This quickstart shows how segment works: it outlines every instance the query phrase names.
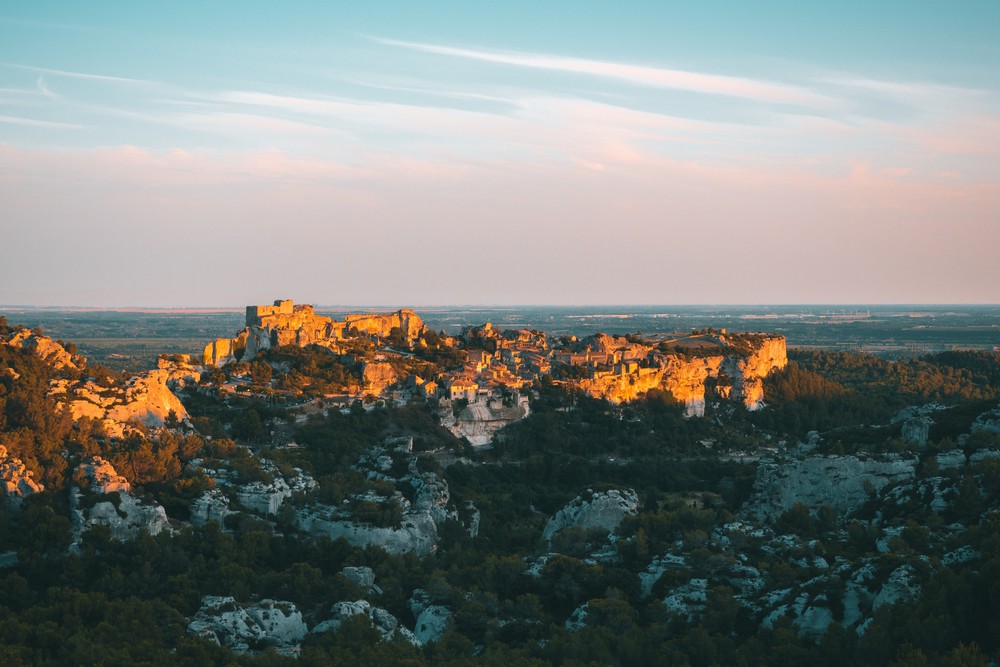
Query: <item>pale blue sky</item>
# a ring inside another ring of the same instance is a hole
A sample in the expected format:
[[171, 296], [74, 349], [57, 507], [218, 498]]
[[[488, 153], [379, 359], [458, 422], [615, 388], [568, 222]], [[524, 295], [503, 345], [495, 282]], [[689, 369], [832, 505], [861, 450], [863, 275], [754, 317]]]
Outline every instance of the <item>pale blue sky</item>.
[[213, 3], [37, 2], [0, 4], [0, 227], [4, 236], [0, 304], [91, 305], [240, 305], [284, 297], [329, 304], [557, 303], [1000, 302], [1000, 264], [993, 259], [1000, 234], [1000, 2], [536, 2], [370, 3]]

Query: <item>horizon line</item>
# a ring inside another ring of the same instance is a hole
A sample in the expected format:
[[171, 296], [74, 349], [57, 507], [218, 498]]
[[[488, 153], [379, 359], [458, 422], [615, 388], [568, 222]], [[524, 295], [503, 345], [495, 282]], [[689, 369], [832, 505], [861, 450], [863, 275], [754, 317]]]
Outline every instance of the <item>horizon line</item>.
[[[1000, 307], [1000, 302], [770, 302], [748, 303], [550, 303], [543, 304], [517, 303], [498, 303], [492, 304], [470, 303], [410, 304], [327, 304], [302, 302], [302, 305], [311, 305], [316, 309], [372, 309], [469, 308], [492, 309], [553, 308], [648, 308], [653, 307], [676, 308], [751, 308], [806, 307], [851, 308], [865, 307]], [[47, 310], [52, 311], [160, 312], [168, 311], [183, 312], [219, 312], [242, 311], [249, 305], [269, 305], [267, 304], [188, 306], [140, 305], [53, 305], [31, 304], [0, 304], [0, 313], [7, 311], [14, 312]]]

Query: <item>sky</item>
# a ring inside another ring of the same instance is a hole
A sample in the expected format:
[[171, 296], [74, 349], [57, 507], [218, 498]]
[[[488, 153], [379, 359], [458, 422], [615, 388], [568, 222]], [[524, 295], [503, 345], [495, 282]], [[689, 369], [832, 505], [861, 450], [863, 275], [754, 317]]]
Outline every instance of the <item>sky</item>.
[[568, 304], [1000, 303], [1000, 3], [995, 0], [680, 2], [520, 2], [51, 2], [0, 2], [0, 305], [209, 307], [267, 303], [278, 298], [328, 305]]

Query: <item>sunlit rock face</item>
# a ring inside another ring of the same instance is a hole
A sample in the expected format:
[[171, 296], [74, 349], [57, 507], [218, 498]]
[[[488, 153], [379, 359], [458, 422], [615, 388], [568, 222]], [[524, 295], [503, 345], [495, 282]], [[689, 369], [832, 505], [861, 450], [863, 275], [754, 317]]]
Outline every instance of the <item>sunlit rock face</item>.
[[164, 508], [159, 505], [144, 504], [132, 494], [129, 482], [117, 473], [112, 465], [100, 457], [94, 457], [76, 468], [74, 473], [71, 495], [73, 530], [77, 542], [86, 530], [98, 525], [103, 525], [109, 528], [113, 539], [121, 541], [132, 539], [143, 533], [154, 535], [170, 528]]
[[386, 338], [394, 329], [398, 329], [409, 340], [413, 340], [426, 330], [423, 322], [412, 310], [402, 309], [391, 313], [377, 314], [348, 314], [343, 321], [336, 321], [328, 317], [316, 315], [312, 305], [295, 304], [290, 300], [277, 300], [272, 305], [258, 306], [248, 306], [246, 310], [246, 327], [233, 338], [219, 338], [205, 346], [202, 357], [204, 364], [220, 366], [236, 359], [251, 360], [260, 351], [271, 347], [286, 345], [304, 346], [312, 344], [327, 345], [348, 335], [371, 335]]
[[633, 489], [614, 489], [596, 493], [590, 490], [574, 499], [553, 516], [546, 525], [543, 535], [545, 541], [551, 541], [555, 534], [568, 527], [575, 527], [585, 530], [599, 528], [610, 533], [614, 531], [625, 517], [638, 514], [638, 496]]
[[46, 336], [34, 333], [32, 330], [24, 328], [14, 333], [6, 342], [10, 346], [31, 352], [58, 370], [67, 369], [80, 369], [84, 363], [82, 357], [70, 354], [60, 343]]
[[[787, 366], [786, 341], [783, 336], [757, 335], [748, 349], [734, 348], [734, 353], [690, 358], [673, 355], [661, 360], [657, 367], [640, 367], [628, 373], [608, 374], [576, 381], [577, 386], [590, 395], [617, 403], [633, 401], [652, 389], [662, 388], [670, 392], [674, 398], [685, 404], [687, 416], [704, 416], [708, 380], [727, 380], [716, 388], [720, 396], [740, 402], [751, 411], [760, 408], [764, 401], [763, 379], [772, 372]], [[720, 336], [721, 350], [725, 351], [725, 338]]]
[[399, 376], [389, 363], [381, 362], [364, 363], [362, 374], [363, 392], [377, 395], [398, 381]]
[[204, 368], [191, 362], [190, 355], [183, 354], [168, 356], [159, 356], [157, 368], [165, 373], [165, 383], [172, 388], [179, 388], [191, 384], [197, 384], [201, 379]]
[[28, 470], [20, 459], [8, 456], [7, 448], [0, 444], [0, 486], [6, 499], [18, 503], [26, 497], [44, 490], [44, 486], [32, 479], [33, 472]]
[[732, 379], [731, 399], [741, 401], [750, 411], [762, 407], [764, 398], [763, 379], [773, 371], [782, 369], [787, 365], [786, 340], [783, 336], [765, 336], [760, 338], [748, 356], [727, 356], [720, 369]]
[[309, 631], [300, 611], [290, 602], [267, 599], [245, 606], [237, 604], [231, 596], [203, 596], [201, 607], [186, 627], [188, 632], [229, 648], [239, 654], [255, 653], [269, 647], [282, 649], [297, 648]]
[[782, 462], [762, 461], [758, 468], [754, 495], [743, 509], [745, 514], [758, 520], [773, 521], [799, 502], [810, 508], [817, 508], [823, 505], [829, 506], [842, 515], [858, 509], [875, 492], [892, 483], [911, 480], [915, 477], [916, 458], [902, 458], [897, 456], [863, 459], [853, 456], [816, 456]]
[[119, 438], [125, 437], [129, 430], [129, 422], [140, 422], [151, 428], [163, 427], [172, 414], [179, 420], [187, 419], [188, 414], [182, 403], [166, 384], [172, 372], [166, 369], [157, 369], [131, 378], [122, 386], [104, 387], [92, 381], [76, 381], [56, 380], [50, 388], [49, 394], [69, 412], [73, 419], [91, 418], [100, 421], [107, 436]]

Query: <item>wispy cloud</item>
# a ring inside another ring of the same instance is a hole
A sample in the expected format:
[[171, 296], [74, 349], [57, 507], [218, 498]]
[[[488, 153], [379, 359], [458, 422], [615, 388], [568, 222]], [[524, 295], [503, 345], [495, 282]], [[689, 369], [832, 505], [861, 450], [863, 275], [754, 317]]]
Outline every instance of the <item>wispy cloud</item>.
[[148, 80], [82, 72], [73, 71], [40, 67], [7, 62], [0, 62], [0, 66], [30, 71], [45, 74], [80, 79], [101, 81], [118, 83], [141, 84], [149, 84], [154, 82]]
[[10, 116], [0, 115], [0, 123], [5, 123], [25, 126], [60, 129], [81, 129], [86, 126], [78, 124], [34, 119]]
[[825, 96], [804, 88], [762, 80], [631, 64], [535, 53], [488, 51], [374, 37], [378, 43], [434, 54], [537, 69], [575, 73], [596, 76], [649, 87], [676, 89], [700, 93], [729, 96], [773, 103], [798, 104], [809, 106], [826, 106], [832, 101]]

